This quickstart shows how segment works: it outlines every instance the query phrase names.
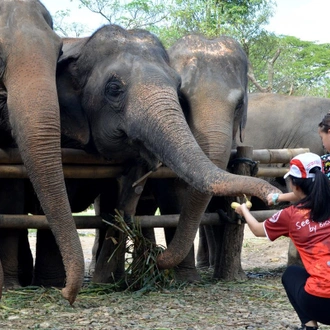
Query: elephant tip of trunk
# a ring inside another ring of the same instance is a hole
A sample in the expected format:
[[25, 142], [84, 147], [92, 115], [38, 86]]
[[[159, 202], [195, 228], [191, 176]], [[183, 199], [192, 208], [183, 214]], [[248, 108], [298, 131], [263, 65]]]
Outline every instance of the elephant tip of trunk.
[[78, 288], [72, 290], [66, 286], [66, 287], [63, 288], [61, 292], [64, 299], [68, 300], [68, 302], [70, 303], [71, 307], [75, 301], [78, 294], [79, 290]]
[[157, 258], [157, 265], [158, 269], [162, 270], [166, 269], [170, 269], [176, 266], [173, 262], [172, 262], [166, 257], [166, 253], [162, 252]]

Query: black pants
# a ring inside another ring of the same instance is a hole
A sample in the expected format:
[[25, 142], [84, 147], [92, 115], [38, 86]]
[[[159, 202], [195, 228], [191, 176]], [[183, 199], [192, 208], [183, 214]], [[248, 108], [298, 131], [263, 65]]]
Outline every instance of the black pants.
[[300, 320], [301, 320], [302, 325], [312, 320], [328, 325], [330, 325], [330, 298], [323, 298], [311, 295], [305, 291], [304, 287], [307, 279], [309, 275], [306, 270], [302, 267], [298, 266], [289, 266], [285, 271], [282, 277], [282, 283], [286, 291], [288, 297]]

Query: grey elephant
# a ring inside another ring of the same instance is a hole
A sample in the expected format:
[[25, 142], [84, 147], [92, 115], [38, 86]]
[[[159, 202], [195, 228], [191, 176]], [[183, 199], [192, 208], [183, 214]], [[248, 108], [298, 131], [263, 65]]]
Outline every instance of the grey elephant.
[[[59, 59], [57, 73], [57, 84], [61, 113], [61, 124], [63, 139], [77, 148], [96, 153], [107, 159], [135, 160], [146, 170], [155, 170], [159, 161], [166, 165], [193, 188], [207, 195], [241, 196], [243, 193], [264, 199], [269, 192], [274, 190], [272, 186], [260, 179], [229, 174], [212, 163], [201, 149], [193, 136], [185, 118], [178, 97], [181, 81], [180, 77], [170, 65], [168, 55], [158, 39], [147, 31], [139, 30], [126, 30], [114, 25], [107, 25], [98, 30], [89, 38], [64, 40], [63, 53]], [[187, 224], [180, 223], [174, 239], [169, 247], [158, 259], [159, 268], [170, 268], [178, 264], [189, 252], [199, 224], [198, 220]], [[232, 101], [236, 103], [237, 92], [228, 95]], [[234, 123], [230, 123], [230, 137], [234, 129]], [[239, 97], [244, 103], [244, 90]], [[239, 105], [237, 113], [245, 110]]]
[[[254, 149], [272, 149], [295, 148], [309, 148], [311, 151], [321, 155], [325, 152], [317, 129], [319, 123], [327, 112], [330, 110], [330, 99], [326, 98], [289, 96], [285, 95], [265, 93], [253, 93], [249, 95], [248, 118], [245, 133], [244, 143], [240, 143], [238, 135], [236, 138], [235, 145], [246, 145], [253, 146]], [[213, 247], [213, 241], [212, 235], [207, 234], [206, 238], [201, 239], [199, 248], [200, 254], [198, 258], [199, 263], [203, 265], [208, 264], [208, 254], [213, 255], [212, 249], [208, 250], [208, 245]], [[268, 179], [272, 184], [283, 191], [287, 190], [285, 182], [282, 177]], [[299, 263], [295, 248], [290, 244], [288, 263]], [[253, 198], [253, 205], [254, 209], [266, 209], [269, 207], [264, 203], [257, 199]]]
[[[250, 145], [257, 149], [307, 148], [312, 152], [322, 155], [326, 152], [323, 147], [322, 142], [318, 133], [318, 125], [326, 114], [330, 111], [330, 99], [317, 97], [306, 97], [290, 96], [275, 94], [256, 94], [249, 94], [249, 109], [245, 140], [244, 144]], [[300, 264], [301, 260], [292, 242], [290, 242], [288, 257], [288, 264]], [[269, 181], [285, 192], [286, 186], [282, 177]]]
[[[17, 145], [27, 171], [57, 242], [63, 259], [66, 273], [66, 285], [61, 294], [72, 304], [76, 297], [83, 282], [84, 270], [84, 260], [80, 242], [71, 213], [69, 202], [66, 193], [61, 159], [60, 138], [60, 123], [58, 99], [56, 88], [56, 64], [61, 51], [62, 41], [52, 29], [52, 20], [46, 8], [37, 0], [7, 0], [0, 3], [0, 83], [1, 147], [5, 148], [10, 146]], [[10, 272], [12, 266], [5, 263], [3, 269], [4, 274]], [[0, 286], [2, 287], [3, 277], [0, 278]], [[7, 253], [3, 252], [1, 257]]]
[[[201, 35], [191, 34], [180, 39], [168, 50], [171, 66], [181, 75], [181, 105], [188, 124], [197, 142], [208, 158], [219, 168], [225, 170], [230, 157], [232, 143], [237, 131], [243, 136], [247, 113], [247, 56], [237, 41], [232, 38], [223, 36], [213, 39], [209, 39]], [[175, 179], [166, 179], [155, 183], [154, 193], [159, 204], [161, 214], [173, 214], [180, 213], [180, 222], [184, 225], [193, 223], [196, 230], [212, 196], [198, 191], [187, 182]], [[194, 249], [192, 248], [186, 258], [176, 268], [176, 277], [183, 280], [194, 281], [201, 279], [195, 267]], [[179, 229], [179, 233], [175, 235], [176, 229], [165, 229], [166, 240], [171, 249], [171, 241], [176, 248], [184, 239], [184, 231]], [[173, 265], [183, 258], [186, 252], [174, 251], [172, 255], [176, 255], [177, 261]]]
[[[309, 148], [311, 152], [323, 155], [324, 151], [318, 132], [318, 125], [326, 113], [330, 111], [330, 99], [317, 97], [304, 97], [265, 93], [253, 93], [249, 95], [249, 102], [248, 119], [244, 144], [253, 146], [256, 149], [268, 148], [271, 149], [294, 148]], [[238, 145], [242, 145], [238, 140]]]
[[[313, 152], [322, 155], [324, 151], [317, 129], [319, 123], [327, 112], [330, 110], [330, 99], [314, 97], [302, 97], [265, 93], [253, 93], [248, 95], [249, 100], [248, 105], [248, 119], [246, 125], [244, 143], [240, 142], [240, 137], [236, 135], [235, 146], [246, 145], [251, 146], [255, 149], [273, 149], [296, 148], [308, 148]], [[197, 258], [198, 265], [202, 267], [212, 265], [215, 252], [214, 251], [215, 242], [212, 229], [205, 233], [205, 227], [200, 231], [201, 235]], [[282, 177], [268, 179], [272, 184], [283, 191], [287, 190], [285, 182]], [[295, 248], [290, 244], [288, 263], [299, 263]], [[253, 209], [267, 209], [268, 205], [256, 198], [252, 198]]]
[[[249, 109], [244, 144], [252, 146], [255, 149], [272, 149], [295, 148], [309, 148], [311, 152], [321, 155], [325, 153], [318, 131], [318, 125], [326, 113], [330, 111], [330, 98], [287, 96], [287, 95], [264, 93], [253, 93], [249, 95]], [[283, 178], [277, 178], [270, 181], [282, 190], [286, 188]], [[237, 145], [241, 145], [237, 138]]]

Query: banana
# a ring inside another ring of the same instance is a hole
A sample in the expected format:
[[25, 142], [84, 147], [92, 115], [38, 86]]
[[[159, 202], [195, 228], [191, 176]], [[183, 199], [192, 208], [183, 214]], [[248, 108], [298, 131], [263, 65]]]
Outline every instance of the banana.
[[252, 206], [252, 204], [248, 199], [245, 194], [244, 195], [246, 202], [245, 202], [247, 207], [250, 209]]
[[[247, 207], [250, 209], [252, 206], [252, 204], [247, 198], [245, 194], [244, 196], [246, 200], [246, 202], [245, 202]], [[242, 204], [239, 203], [237, 202], [232, 202], [231, 205], [232, 208], [235, 209]]]
[[231, 205], [232, 208], [235, 209], [239, 206], [240, 206], [240, 203], [236, 202], [232, 202]]

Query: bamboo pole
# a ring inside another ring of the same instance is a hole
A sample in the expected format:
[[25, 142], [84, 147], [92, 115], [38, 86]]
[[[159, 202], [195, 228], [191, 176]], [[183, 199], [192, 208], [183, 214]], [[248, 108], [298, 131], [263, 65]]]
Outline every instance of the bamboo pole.
[[[49, 229], [49, 225], [45, 216], [41, 215], [24, 215], [0, 214], [0, 229], [8, 228], [23, 229]], [[136, 216], [134, 221], [139, 224], [144, 228], [169, 227], [176, 227], [178, 223], [179, 215], [173, 214], [175, 215], [151, 216]], [[96, 228], [102, 228], [105, 224], [100, 216], [84, 216], [82, 215], [73, 217], [75, 221], [77, 229]], [[204, 213], [201, 224], [204, 225], [223, 225], [225, 221], [221, 221], [217, 213]], [[258, 221], [262, 221], [271, 216], [279, 210], [268, 210], [264, 211], [252, 211], [251, 213], [255, 216]]]
[[[117, 177], [121, 175], [123, 171], [123, 167], [119, 165], [99, 166], [101, 165], [63, 165], [63, 170], [65, 178], [87, 178], [96, 179], [109, 178], [113, 178]], [[21, 179], [28, 178], [26, 170], [23, 165], [0, 165], [0, 178]], [[288, 170], [287, 168], [265, 167], [259, 167], [256, 177], [281, 177], [285, 175]], [[173, 171], [166, 167], [160, 167], [157, 171], [150, 173], [149, 178], [173, 178], [177, 177]]]
[[[302, 153], [309, 152], [309, 148], [297, 148], [293, 149], [267, 149], [253, 150], [252, 160], [260, 162], [261, 164], [282, 163], [288, 163], [295, 156]], [[122, 161], [104, 160], [101, 156], [87, 153], [85, 151], [81, 150], [66, 148], [62, 148], [62, 160], [63, 164], [86, 164], [105, 165], [109, 165], [120, 164]], [[0, 164], [22, 164], [22, 161], [18, 151], [18, 149], [13, 148], [11, 149], [0, 149]], [[231, 159], [236, 155], [237, 150], [231, 150]]]

